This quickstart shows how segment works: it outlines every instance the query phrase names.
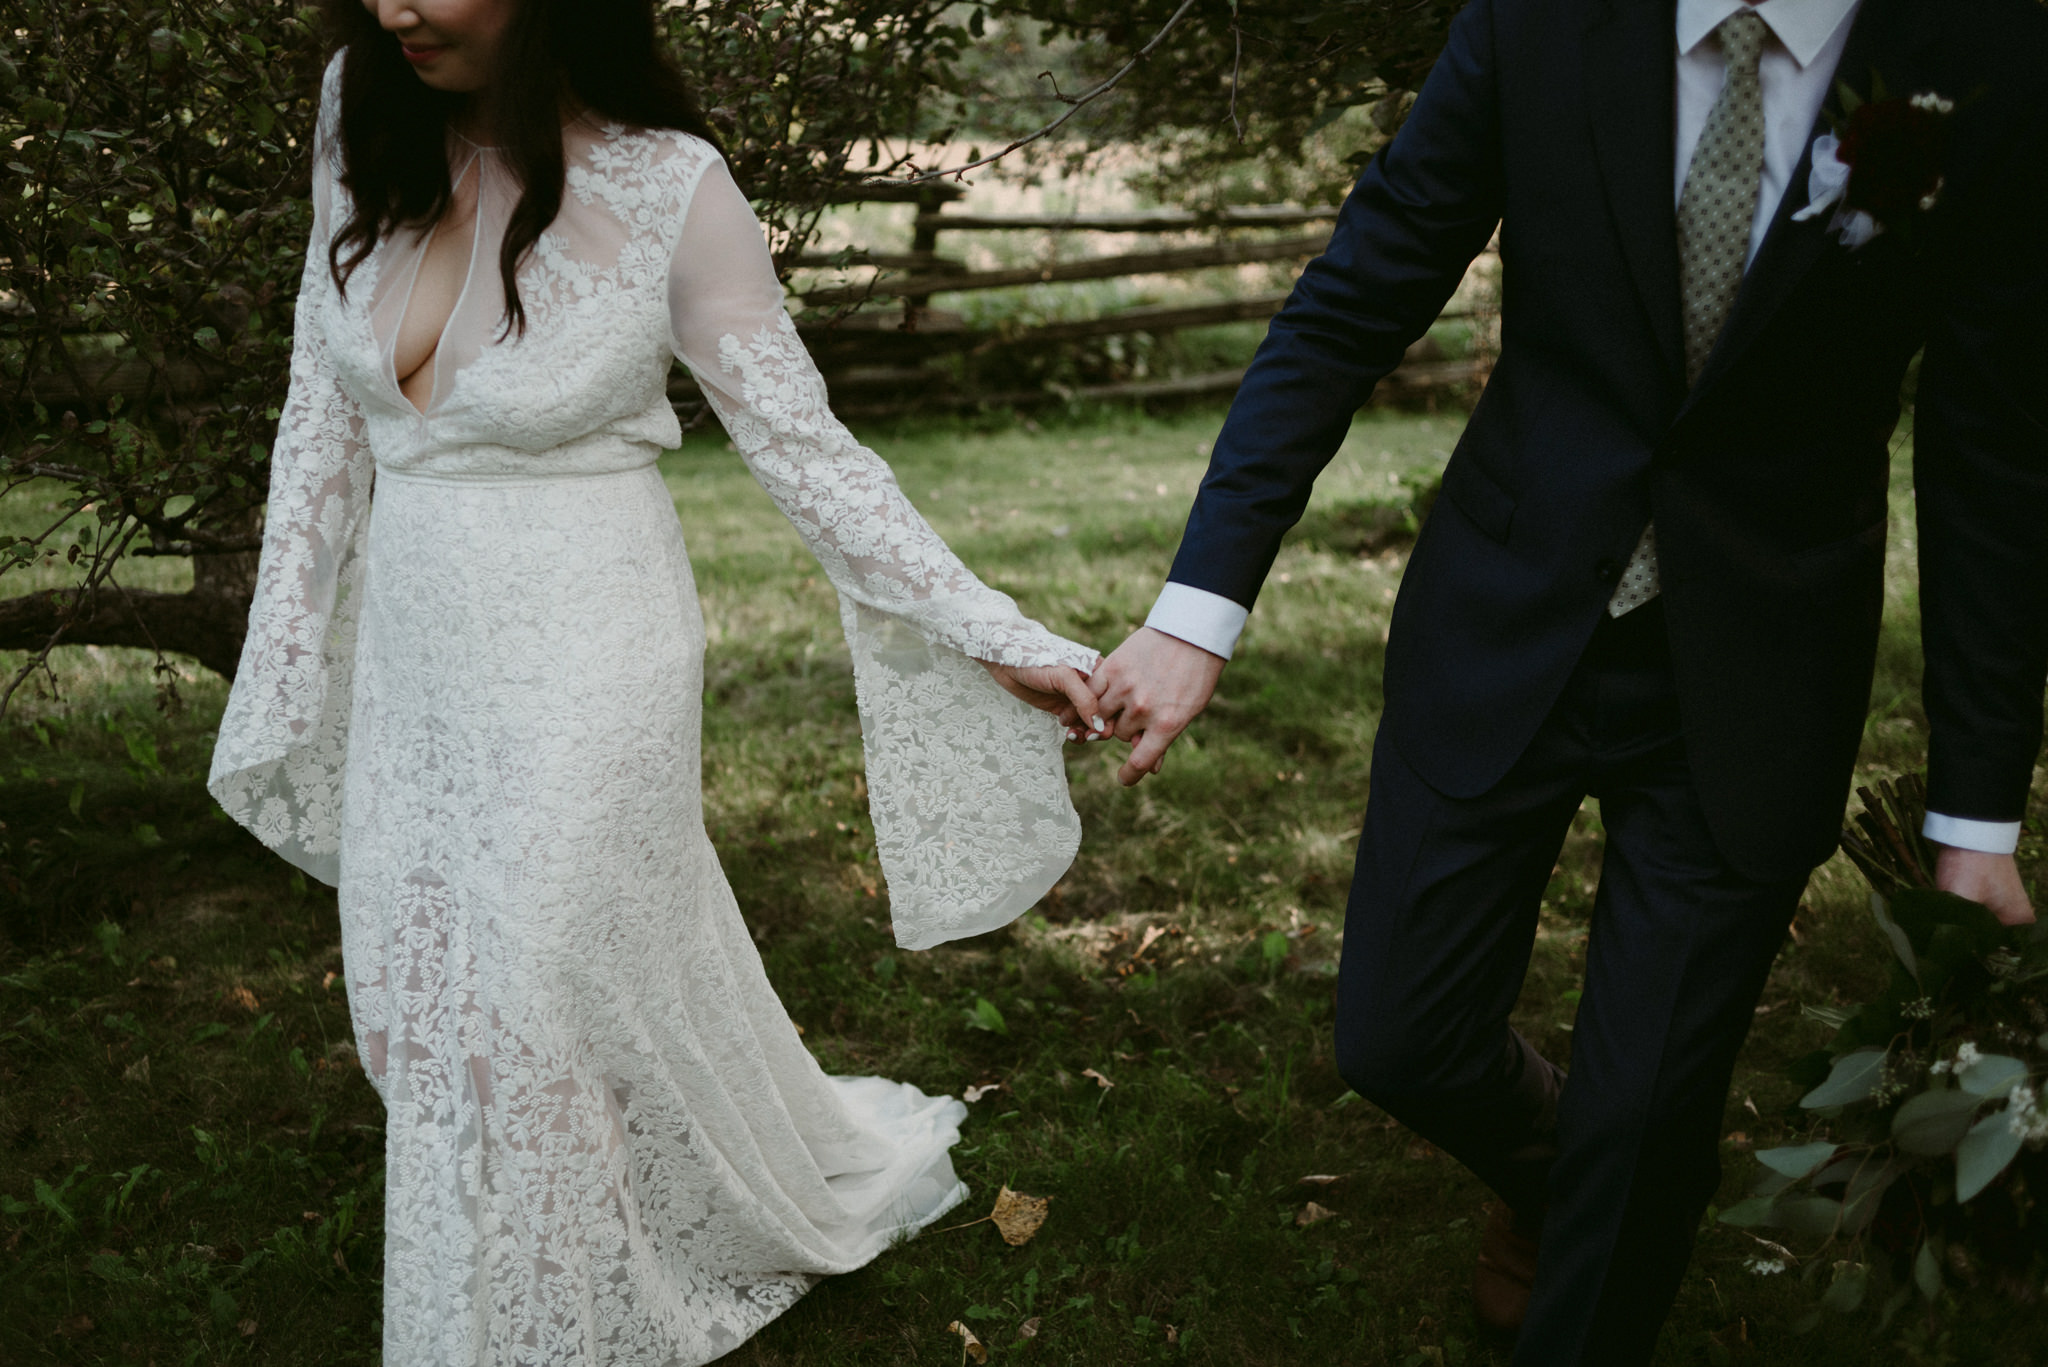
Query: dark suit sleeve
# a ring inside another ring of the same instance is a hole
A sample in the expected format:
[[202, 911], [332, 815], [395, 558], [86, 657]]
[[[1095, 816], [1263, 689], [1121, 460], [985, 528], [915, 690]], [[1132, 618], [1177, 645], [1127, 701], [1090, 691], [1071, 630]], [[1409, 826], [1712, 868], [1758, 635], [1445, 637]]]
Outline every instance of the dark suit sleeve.
[[1343, 205], [1328, 249], [1307, 267], [1255, 356], [1220, 434], [1169, 578], [1251, 606], [1286, 531], [1301, 517], [1315, 478], [1336, 452], [1357, 409], [1435, 319], [1500, 220], [1504, 193], [1492, 26], [1495, 0], [1475, 0], [1452, 24], [1448, 42], [1397, 137], [1368, 167]]
[[2044, 680], [2048, 680], [2048, 379], [2048, 113], [2048, 84], [2035, 79], [2027, 99], [2003, 104], [1998, 151], [1972, 180], [1971, 199], [1954, 204], [1957, 225], [1923, 357], [1915, 417], [1915, 459], [1926, 712], [1931, 723], [1929, 809], [1960, 817], [2011, 822], [2024, 816], [2033, 765], [2042, 740]]

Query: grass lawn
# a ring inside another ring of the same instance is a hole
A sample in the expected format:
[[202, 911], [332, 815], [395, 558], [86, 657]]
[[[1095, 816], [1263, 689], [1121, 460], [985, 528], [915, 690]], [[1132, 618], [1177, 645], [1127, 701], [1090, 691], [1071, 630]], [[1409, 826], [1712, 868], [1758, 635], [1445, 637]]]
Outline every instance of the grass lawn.
[[[663, 463], [690, 542], [709, 626], [705, 776], [708, 825], [779, 991], [828, 1069], [903, 1077], [935, 1092], [985, 1085], [955, 1157], [980, 1215], [1002, 1185], [1053, 1199], [1036, 1239], [1012, 1249], [986, 1224], [934, 1233], [822, 1287], [728, 1360], [741, 1367], [962, 1362], [953, 1320], [973, 1328], [998, 1363], [1481, 1364], [1508, 1360], [1475, 1326], [1466, 1294], [1486, 1193], [1455, 1165], [1349, 1094], [1331, 1064], [1331, 990], [1380, 697], [1382, 639], [1404, 558], [1375, 536], [1443, 464], [1462, 418], [1373, 412], [1361, 418], [1281, 560], [1216, 702], [1156, 779], [1129, 793], [1114, 783], [1115, 746], [1075, 751], [1069, 767], [1087, 833], [1076, 867], [1038, 910], [1011, 929], [923, 955], [893, 949], [865, 808], [851, 679], [829, 586], [718, 434], [695, 437]], [[378, 1355], [382, 1110], [353, 1059], [332, 892], [296, 876], [215, 811], [201, 786], [224, 686], [188, 665], [175, 710], [159, 711], [146, 656], [67, 648], [56, 663], [60, 692], [23, 697], [0, 737], [0, 1363], [365, 1362]], [[994, 426], [922, 424], [867, 433], [919, 505], [973, 566], [1056, 629], [1108, 650], [1142, 617], [1164, 575], [1219, 412]], [[1749, 1237], [1708, 1222], [1659, 1361], [1811, 1364], [2035, 1362], [2048, 1312], [1964, 1287], [1931, 1319], [1917, 1301], [1883, 1336], [1840, 1316], [1802, 1337], [1788, 1327], [1813, 1300], [1795, 1276], [1752, 1276]], [[1862, 884], [1840, 859], [1818, 873], [1772, 980], [1726, 1110], [1727, 1202], [1753, 1177], [1747, 1149], [1799, 1136], [1779, 1066], [1829, 1038], [1800, 1007], [1857, 999], [1884, 971]], [[1548, 1051], [1567, 1052], [1599, 849], [1599, 813], [1582, 812], [1551, 884], [1518, 1023]], [[1863, 752], [1867, 776], [1914, 768], [1923, 756], [1910, 509], [1901, 467], [1887, 634]], [[2048, 779], [2040, 780], [2024, 852], [2037, 899], [2048, 893]]]

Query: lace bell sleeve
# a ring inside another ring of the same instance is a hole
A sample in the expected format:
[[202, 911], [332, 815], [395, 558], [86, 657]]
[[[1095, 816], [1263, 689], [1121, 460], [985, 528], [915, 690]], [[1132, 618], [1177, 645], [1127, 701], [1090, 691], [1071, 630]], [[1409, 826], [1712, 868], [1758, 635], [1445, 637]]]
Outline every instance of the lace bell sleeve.
[[[272, 450], [265, 530], [245, 643], [216, 741], [207, 787], [226, 811], [282, 857], [322, 882], [339, 881], [340, 797], [356, 633], [356, 617], [373, 468], [360, 411], [340, 386], [327, 352], [325, 318], [337, 300], [327, 258], [336, 194], [332, 167], [323, 152], [315, 151], [314, 221], [295, 313], [289, 387]], [[334, 74], [331, 69], [321, 125], [330, 126]]]
[[1092, 673], [1098, 653], [1051, 633], [973, 575], [910, 504], [882, 459], [855, 440], [829, 409], [825, 386], [791, 322], [756, 218], [722, 162], [714, 160], [699, 179], [684, 218], [671, 269], [669, 297], [674, 350], [693, 375], [754, 476], [793, 524], [839, 593], [861, 717], [870, 806], [898, 944], [915, 950], [997, 928], [1026, 912], [1065, 873], [1079, 845], [1080, 825], [1068, 794], [1062, 754], [1063, 734], [1055, 719], [1006, 694], [975, 661], [1023, 666], [1064, 665]]

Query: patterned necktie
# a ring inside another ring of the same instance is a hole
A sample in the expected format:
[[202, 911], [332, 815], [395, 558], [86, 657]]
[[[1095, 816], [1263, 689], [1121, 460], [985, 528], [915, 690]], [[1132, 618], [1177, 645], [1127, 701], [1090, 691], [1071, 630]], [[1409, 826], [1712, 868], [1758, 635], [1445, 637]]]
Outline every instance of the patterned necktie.
[[[1726, 58], [1726, 81], [1707, 119], [1687, 171], [1678, 206], [1677, 221], [1685, 360], [1688, 385], [1696, 383], [1732, 310], [1743, 276], [1762, 177], [1764, 122], [1758, 67], [1769, 28], [1754, 11], [1746, 8], [1726, 18], [1715, 31]], [[1654, 524], [1646, 527], [1607, 607], [1618, 618], [1660, 593]]]

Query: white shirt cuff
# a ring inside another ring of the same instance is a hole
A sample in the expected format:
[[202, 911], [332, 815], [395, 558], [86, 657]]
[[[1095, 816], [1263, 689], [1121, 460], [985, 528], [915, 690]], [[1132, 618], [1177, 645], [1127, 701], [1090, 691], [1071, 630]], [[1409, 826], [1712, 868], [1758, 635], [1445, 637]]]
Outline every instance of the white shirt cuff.
[[1145, 623], [1148, 627], [1196, 646], [1226, 660], [1230, 659], [1248, 618], [1249, 609], [1219, 594], [1169, 581], [1163, 588]]
[[1926, 814], [1922, 834], [1929, 840], [1946, 846], [1999, 855], [2013, 854], [2016, 850], [2021, 827], [2021, 822], [1998, 822], [1960, 818], [1930, 811]]

